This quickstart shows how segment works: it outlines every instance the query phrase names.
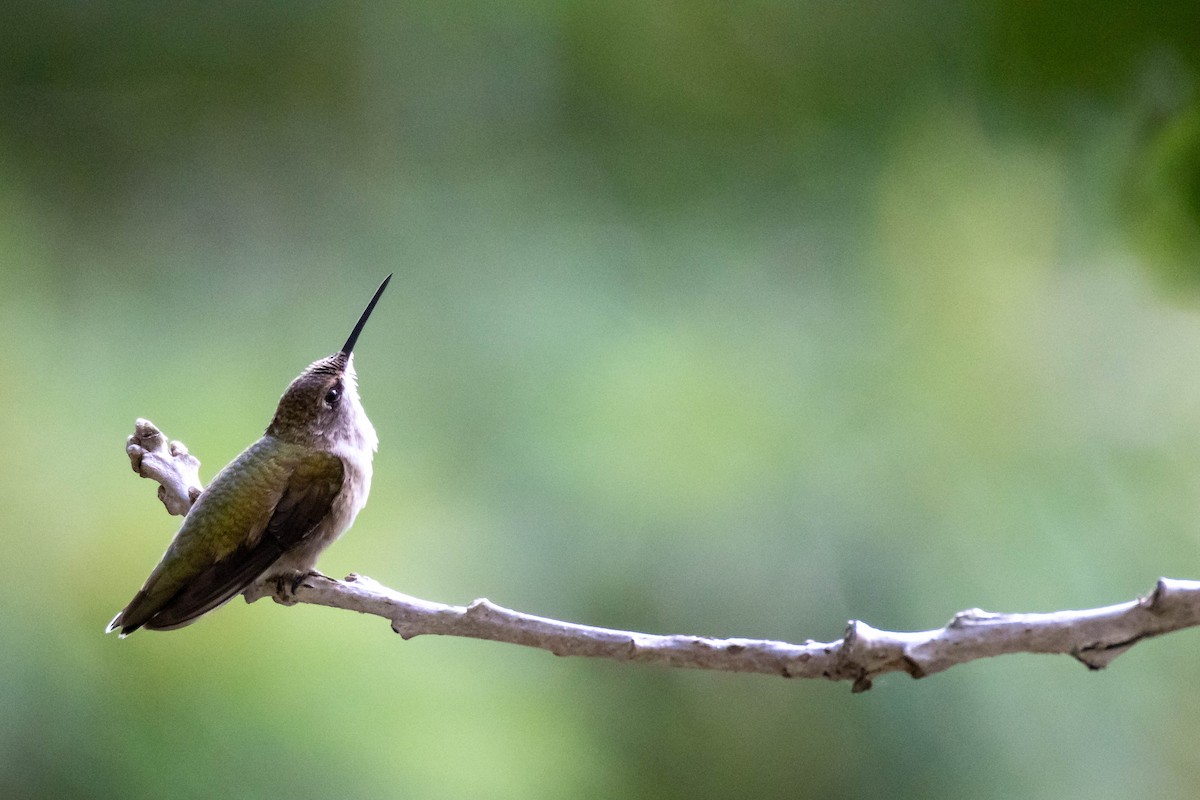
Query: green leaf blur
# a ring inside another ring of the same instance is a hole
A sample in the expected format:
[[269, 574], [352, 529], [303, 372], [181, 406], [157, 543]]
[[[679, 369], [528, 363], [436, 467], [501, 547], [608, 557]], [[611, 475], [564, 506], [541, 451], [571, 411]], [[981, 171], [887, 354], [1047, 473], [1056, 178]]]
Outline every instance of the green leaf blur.
[[201, 457], [205, 480], [261, 433], [284, 386], [308, 363], [337, 349], [378, 280], [397, 274], [356, 350], [363, 402], [381, 437], [371, 503], [320, 564], [331, 575], [358, 571], [411, 594], [452, 603], [480, 597], [546, 616], [653, 632], [832, 640], [850, 617], [895, 630], [938, 627], [964, 607], [1016, 612], [1084, 607], [1131, 599], [1161, 575], [1197, 577], [1200, 506], [1200, 10], [1196, 4], [715, 2], [106, 4], [13, 0], [0, 23], [0, 531], [6, 566], [0, 600], [0, 797], [257, 798], [1195, 797], [1200, 791], [1200, 701], [1194, 701], [1195, 633], [1142, 644], [1097, 675], [1066, 658], [1014, 657], [969, 665], [921, 682], [890, 675], [864, 696], [834, 685], [571, 660], [488, 642], [394, 637], [382, 622], [332, 610], [235, 602], [181, 632], [105, 638], [102, 627], [138, 588], [176, 528], [121, 453], [136, 416], [146, 416]]

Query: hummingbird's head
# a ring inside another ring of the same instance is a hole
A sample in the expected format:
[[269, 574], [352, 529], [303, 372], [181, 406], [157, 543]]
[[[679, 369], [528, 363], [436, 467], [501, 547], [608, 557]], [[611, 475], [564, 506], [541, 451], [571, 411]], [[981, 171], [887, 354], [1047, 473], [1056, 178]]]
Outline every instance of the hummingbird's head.
[[291, 383], [280, 399], [276, 412], [266, 433], [287, 441], [332, 449], [344, 444], [359, 450], [376, 450], [377, 437], [362, 407], [358, 394], [352, 351], [357, 339], [383, 291], [393, 276], [389, 275], [382, 283], [361, 316], [341, 351], [311, 364]]
[[358, 395], [356, 375], [351, 354], [340, 352], [310, 364], [289, 386], [281, 398], [267, 433], [287, 441], [316, 446], [322, 445], [331, 449], [342, 442], [358, 449], [376, 450], [377, 437], [363, 409]]

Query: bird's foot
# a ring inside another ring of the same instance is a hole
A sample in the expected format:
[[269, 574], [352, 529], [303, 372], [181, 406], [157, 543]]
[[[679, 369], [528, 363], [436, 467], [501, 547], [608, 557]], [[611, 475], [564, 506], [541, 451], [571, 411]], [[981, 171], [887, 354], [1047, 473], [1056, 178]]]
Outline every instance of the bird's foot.
[[289, 606], [297, 604], [296, 593], [308, 578], [329, 578], [322, 573], [314, 570], [285, 573], [277, 576], [273, 579], [274, 587], [274, 598], [278, 603]]

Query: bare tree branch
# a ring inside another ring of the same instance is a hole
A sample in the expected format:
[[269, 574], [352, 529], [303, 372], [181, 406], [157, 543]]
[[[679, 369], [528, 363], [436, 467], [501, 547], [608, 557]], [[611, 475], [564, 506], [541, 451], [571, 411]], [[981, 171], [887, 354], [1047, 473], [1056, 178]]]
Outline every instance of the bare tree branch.
[[[916, 632], [881, 631], [859, 621], [849, 621], [842, 639], [825, 643], [810, 641], [799, 644], [757, 639], [721, 639], [681, 635], [658, 635], [601, 628], [524, 614], [479, 598], [467, 606], [454, 606], [423, 600], [396, 592], [367, 577], [354, 575], [340, 581], [313, 573], [285, 596], [274, 581], [254, 586], [244, 594], [248, 602], [269, 596], [284, 604], [303, 602], [383, 617], [406, 640], [421, 635], [448, 635], [500, 641], [547, 650], [557, 655], [595, 657], [668, 666], [851, 681], [855, 692], [868, 690], [875, 676], [902, 671], [918, 679], [973, 660], [1012, 653], [1069, 654], [1094, 671], [1101, 669], [1140, 640], [1200, 624], [1200, 582], [1162, 578], [1148, 595], [1124, 603], [1093, 609], [1030, 614], [998, 614], [975, 609], [960, 612], [943, 628]], [[203, 489], [198, 478], [198, 462], [180, 442], [166, 443], [166, 437], [150, 422], [138, 419], [135, 434], [128, 439], [127, 451], [136, 473], [159, 483], [158, 495], [171, 513], [185, 513]]]

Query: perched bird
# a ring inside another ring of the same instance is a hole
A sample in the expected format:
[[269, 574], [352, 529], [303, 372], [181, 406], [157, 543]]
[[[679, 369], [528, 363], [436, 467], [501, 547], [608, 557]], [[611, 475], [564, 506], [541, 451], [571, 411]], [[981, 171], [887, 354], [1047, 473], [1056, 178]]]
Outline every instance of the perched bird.
[[378, 438], [359, 400], [352, 352], [356, 341], [392, 275], [381, 283], [340, 352], [311, 364], [288, 386], [264, 435], [219, 472], [194, 503], [160, 561], [131, 602], [108, 624], [106, 632], [119, 631], [122, 638], [138, 629], [170, 630], [186, 626], [263, 579], [292, 580], [293, 587], [311, 571], [320, 553], [348, 528], [367, 501]]

